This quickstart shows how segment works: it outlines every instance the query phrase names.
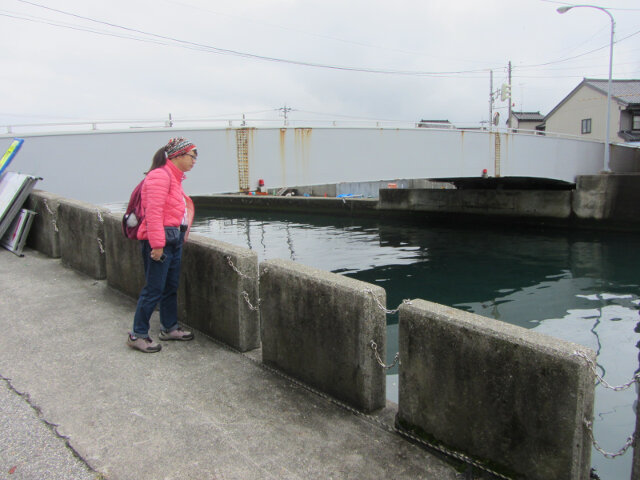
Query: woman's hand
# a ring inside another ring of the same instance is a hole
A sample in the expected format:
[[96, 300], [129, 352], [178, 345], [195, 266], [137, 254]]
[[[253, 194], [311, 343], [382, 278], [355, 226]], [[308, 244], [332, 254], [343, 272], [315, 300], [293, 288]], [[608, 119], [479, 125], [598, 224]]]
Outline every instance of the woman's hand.
[[150, 255], [153, 261], [159, 261], [161, 258], [163, 254], [163, 248], [154, 248], [156, 249], [152, 249]]

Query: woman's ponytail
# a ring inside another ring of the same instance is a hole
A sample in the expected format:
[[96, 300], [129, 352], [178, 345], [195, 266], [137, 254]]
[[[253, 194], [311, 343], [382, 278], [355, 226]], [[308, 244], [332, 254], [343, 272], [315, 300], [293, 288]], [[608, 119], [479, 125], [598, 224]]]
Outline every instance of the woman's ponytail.
[[153, 155], [152, 163], [150, 169], [144, 174], [146, 174], [155, 169], [162, 167], [166, 164], [167, 160], [166, 147], [162, 147]]

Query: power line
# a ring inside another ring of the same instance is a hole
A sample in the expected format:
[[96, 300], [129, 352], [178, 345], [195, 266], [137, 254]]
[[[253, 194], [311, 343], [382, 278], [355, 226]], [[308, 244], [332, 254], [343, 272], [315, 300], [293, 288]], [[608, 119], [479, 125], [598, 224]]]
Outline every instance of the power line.
[[[577, 55], [543, 63], [538, 64], [526, 65], [521, 65], [516, 68], [534, 68], [560, 63], [582, 57], [591, 54], [609, 47], [609, 45], [605, 45], [598, 48]], [[640, 30], [624, 37], [615, 41], [614, 44], [616, 44], [633, 36], [640, 34]]]
[[369, 68], [344, 66], [324, 64], [312, 62], [300, 61], [260, 55], [212, 46], [148, 32], [87, 17], [57, 9], [26, 0], [17, 0], [17, 1], [40, 8], [76, 18], [143, 35], [168, 41], [189, 48], [202, 49], [211, 53], [235, 56], [252, 59], [303, 66], [355, 72], [396, 75], [417, 76], [432, 76], [437, 77], [451, 75], [473, 74], [485, 71], [487, 69], [481, 69], [435, 72], [437, 71], [431, 71], [392, 70]]
[[[302, 66], [354, 72], [410, 76], [425, 76], [443, 78], [451, 77], [476, 78], [483, 78], [489, 68], [452, 71], [418, 71], [383, 69], [343, 66], [293, 60], [275, 57], [265, 56], [193, 42], [132, 28], [88, 17], [42, 5], [28, 0], [16, 0], [22, 3], [68, 16], [122, 30], [131, 33], [128, 35], [115, 33], [74, 24], [69, 24], [22, 14], [6, 13], [0, 13], [4, 16], [97, 34], [157, 44], [167, 46], [172, 46], [222, 55], [238, 56], [244, 58]], [[519, 69], [537, 68], [565, 62], [586, 56], [609, 47], [607, 45], [576, 55], [538, 64], [515, 66]], [[639, 30], [616, 41], [618, 43], [640, 33]], [[499, 70], [504, 67], [496, 67], [491, 70]]]
[[[580, 65], [570, 66], [552, 67], [548, 67], [540, 70], [546, 72], [558, 72], [576, 70], [586, 70], [600, 68], [604, 66], [601, 64], [599, 65]], [[632, 62], [615, 62], [616, 69], [622, 66], [631, 65], [638, 65], [637, 61]]]
[[[94, 33], [100, 35], [132, 40], [166, 46], [171, 46], [210, 53], [216, 53], [209, 49], [214, 47], [200, 46], [198, 44], [190, 45], [177, 45], [169, 40], [165, 41], [124, 34], [119, 34], [83, 26], [59, 22], [30, 15], [18, 14], [4, 11], [0, 11], [1, 16], [59, 27], [79, 31]], [[471, 79], [480, 78], [484, 78], [484, 76], [478, 76], [477, 73], [481, 73], [486, 70], [481, 69], [476, 71], [468, 71], [476, 73], [472, 76], [466, 72], [435, 72], [428, 74], [425, 72], [402, 72], [403, 75], [427, 75], [440, 78], [458, 78], [464, 74], [463, 78]], [[385, 71], [375, 71], [359, 69], [348, 69], [359, 72], [382, 73], [394, 74], [401, 72]], [[328, 68], [341, 68], [337, 67], [325, 66], [321, 64], [313, 65], [309, 64], [308, 66], [312, 66]]]
[[[280, 29], [293, 32], [299, 34], [353, 45], [361, 47], [377, 49], [409, 55], [419, 56], [438, 59], [449, 58], [430, 55], [420, 52], [388, 47], [327, 35], [291, 27], [257, 20], [253, 18], [221, 12], [207, 8], [176, 0], [163, 0], [167, 3], [188, 7], [206, 12], [229, 17], [235, 19], [246, 21], [271, 28]], [[471, 62], [482, 63], [475, 60], [464, 60]]]
[[30, 15], [20, 14], [4, 11], [0, 11], [0, 16], [6, 17], [54, 26], [78, 31], [82, 31], [101, 35], [133, 40], [144, 42], [170, 46], [170, 44], [165, 42], [161, 42], [157, 40], [142, 38], [129, 35], [120, 34], [98, 30], [83, 26], [59, 22], [54, 21]]

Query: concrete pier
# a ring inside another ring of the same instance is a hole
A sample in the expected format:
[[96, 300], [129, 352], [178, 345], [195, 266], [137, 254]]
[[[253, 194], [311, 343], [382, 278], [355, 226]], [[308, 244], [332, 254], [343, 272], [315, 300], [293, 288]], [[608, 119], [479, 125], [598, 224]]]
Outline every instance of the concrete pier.
[[[0, 325], [0, 373], [40, 411], [40, 421], [50, 423], [94, 474], [93, 478], [120, 479], [199, 479], [237, 480], [288, 479], [413, 479], [453, 480], [460, 478], [452, 466], [364, 416], [356, 415], [255, 361], [260, 351], [244, 356], [196, 332], [195, 341], [182, 343], [165, 342], [159, 354], [144, 354], [129, 349], [124, 343], [132, 322], [135, 300], [111, 289], [104, 280], [93, 279], [64, 266], [59, 259], [51, 259], [27, 248], [22, 259], [0, 248]], [[2, 422], [10, 422], [14, 444], [0, 455], [2, 479], [14, 465], [16, 477], [36, 467], [26, 464], [31, 446], [31, 424], [15, 413], [7, 413]], [[30, 478], [57, 478], [58, 458], [52, 454], [48, 462], [38, 458], [37, 471]], [[151, 335], [157, 339], [159, 320], [153, 316]], [[69, 450], [66, 462], [76, 462]], [[374, 419], [384, 421], [385, 410]], [[70, 449], [58, 441], [58, 449]], [[27, 440], [18, 442], [20, 432]]]
[[261, 293], [263, 361], [280, 369], [361, 410], [372, 411], [385, 407], [385, 374], [376, 361], [369, 346], [372, 339], [385, 352], [386, 340], [386, 316], [376, 305], [373, 295], [385, 304], [386, 293], [382, 288], [342, 276], [326, 272], [285, 260], [271, 260], [262, 262]]
[[590, 421], [593, 417], [594, 389], [593, 375], [588, 365], [578, 354], [595, 361], [595, 352], [583, 346], [563, 341], [509, 324], [419, 299], [411, 305], [401, 305], [399, 322], [400, 380], [398, 422], [404, 426], [473, 456], [484, 459], [512, 478], [581, 480], [589, 478], [591, 443], [582, 419]]
[[[60, 244], [60, 259], [48, 259], [33, 251], [23, 260], [0, 254], [2, 301], [0, 311], [4, 335], [0, 337], [0, 376], [41, 406], [40, 398], [52, 412], [50, 423], [62, 424], [79, 443], [69, 443], [91, 467], [113, 478], [367, 478], [455, 478], [455, 469], [421, 450], [410, 451], [399, 434], [415, 433], [412, 439], [446, 454], [458, 467], [479, 469], [506, 478], [578, 478], [588, 471], [590, 449], [586, 447], [584, 422], [592, 420], [593, 378], [571, 353], [579, 347], [458, 310], [418, 300], [400, 309], [400, 406], [385, 403], [383, 363], [375, 357], [374, 345], [385, 351], [385, 289], [284, 260], [259, 261], [252, 251], [192, 234], [184, 249], [178, 312], [180, 321], [198, 330], [196, 342], [169, 344], [158, 354], [146, 355], [123, 346], [135, 308], [141, 263], [135, 242], [123, 237], [119, 228], [119, 216], [79, 202], [59, 198], [50, 223], [38, 223], [30, 235], [35, 246], [47, 238], [53, 244], [41, 247], [48, 252]], [[31, 201], [39, 205], [49, 198], [42, 192], [33, 192]], [[154, 475], [144, 477], [134, 469], [140, 465]], [[472, 381], [475, 367], [481, 367], [481, 381]], [[501, 402], [503, 416], [495, 416], [494, 402]], [[473, 422], [455, 412], [472, 412]], [[157, 336], [159, 324], [153, 320], [151, 334]], [[534, 379], [539, 398], [529, 392]], [[557, 392], [556, 402], [543, 392]]]
[[[391, 188], [379, 189], [379, 199], [367, 198], [284, 197], [256, 195], [214, 195], [193, 197], [197, 207], [233, 209], [246, 209], [276, 212], [295, 212], [359, 217], [408, 218], [419, 222], [472, 223], [540, 226], [549, 227], [627, 231], [640, 231], [640, 173], [583, 175], [576, 178], [576, 188], [571, 190], [515, 189]], [[488, 178], [489, 183], [496, 178]]]

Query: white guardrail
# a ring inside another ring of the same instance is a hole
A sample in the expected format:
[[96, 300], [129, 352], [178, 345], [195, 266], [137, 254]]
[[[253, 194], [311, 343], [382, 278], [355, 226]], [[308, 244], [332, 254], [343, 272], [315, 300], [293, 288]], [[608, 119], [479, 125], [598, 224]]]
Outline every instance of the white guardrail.
[[63, 122], [11, 124], [0, 126], [0, 131], [7, 135], [32, 134], [44, 134], [92, 132], [121, 132], [142, 129], [154, 130], [163, 129], [201, 129], [250, 128], [355, 128], [406, 129], [455, 130], [527, 134], [554, 138], [583, 139], [579, 136], [566, 134], [525, 129], [519, 129], [489, 125], [488, 122], [462, 122], [448, 123], [442, 122], [406, 121], [359, 119], [323, 120], [313, 119], [291, 119], [231, 118], [202, 117], [198, 118], [174, 118], [170, 115], [165, 119], [115, 120], [94, 120]]

